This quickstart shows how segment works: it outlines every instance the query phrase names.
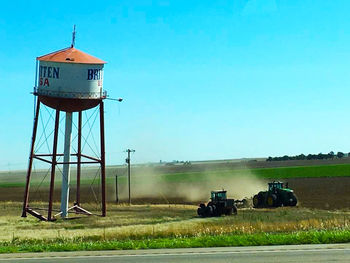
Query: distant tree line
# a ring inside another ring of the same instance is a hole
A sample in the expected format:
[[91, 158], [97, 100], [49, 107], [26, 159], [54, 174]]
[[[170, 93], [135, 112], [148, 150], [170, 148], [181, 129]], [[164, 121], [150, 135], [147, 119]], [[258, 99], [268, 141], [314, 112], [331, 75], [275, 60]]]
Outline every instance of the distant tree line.
[[[296, 160], [312, 160], [331, 159], [338, 158], [340, 159], [344, 157], [346, 155], [342, 152], [337, 152], [337, 154], [336, 154], [332, 151], [327, 154], [321, 154], [323, 153], [315, 154], [310, 154], [306, 155], [302, 154], [294, 156], [291, 156], [285, 155], [281, 157], [269, 157], [265, 160], [268, 161], [277, 161]], [[348, 153], [348, 156], [350, 156], [350, 153]]]

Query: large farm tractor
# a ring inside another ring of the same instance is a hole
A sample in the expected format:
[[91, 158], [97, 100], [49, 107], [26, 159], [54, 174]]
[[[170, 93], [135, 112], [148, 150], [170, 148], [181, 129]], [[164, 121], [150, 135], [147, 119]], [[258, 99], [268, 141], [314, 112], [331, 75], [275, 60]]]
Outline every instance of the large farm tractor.
[[197, 214], [202, 217], [204, 217], [221, 216], [222, 214], [229, 215], [233, 214], [237, 214], [237, 204], [246, 204], [246, 200], [241, 200], [227, 199], [226, 191], [225, 190], [221, 190], [219, 191], [211, 191], [211, 196], [210, 200], [206, 206], [203, 202], [200, 204], [198, 209], [197, 210]]
[[262, 191], [255, 195], [254, 194], [253, 201], [253, 206], [256, 208], [272, 207], [291, 206], [296, 206], [297, 202], [297, 198], [292, 189], [288, 188], [288, 182], [286, 186], [284, 186], [283, 182], [280, 182], [274, 181], [272, 183], [268, 183], [268, 191]]

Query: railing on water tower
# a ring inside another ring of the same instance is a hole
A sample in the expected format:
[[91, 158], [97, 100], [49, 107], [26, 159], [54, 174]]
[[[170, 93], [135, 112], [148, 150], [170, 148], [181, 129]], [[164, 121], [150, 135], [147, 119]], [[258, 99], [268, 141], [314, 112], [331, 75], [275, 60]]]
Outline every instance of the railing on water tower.
[[47, 96], [52, 97], [74, 99], [105, 99], [107, 96], [107, 91], [95, 92], [72, 92], [56, 91], [40, 89], [36, 87], [34, 87], [34, 95]]

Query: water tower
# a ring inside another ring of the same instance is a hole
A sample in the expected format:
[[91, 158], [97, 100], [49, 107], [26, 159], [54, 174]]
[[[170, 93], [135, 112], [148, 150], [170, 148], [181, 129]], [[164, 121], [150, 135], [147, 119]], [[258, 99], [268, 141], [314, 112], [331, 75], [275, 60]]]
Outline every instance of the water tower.
[[[72, 44], [70, 47], [41, 56], [37, 58], [36, 83], [34, 90], [34, 94], [36, 98], [35, 114], [28, 169], [27, 172], [23, 206], [22, 217], [26, 217], [28, 213], [42, 220], [46, 220], [50, 221], [55, 220], [53, 213], [53, 198], [55, 179], [55, 174], [57, 165], [63, 166], [62, 173], [61, 200], [60, 212], [59, 215], [64, 218], [67, 217], [69, 210], [84, 214], [91, 214], [90, 212], [82, 208], [80, 202], [80, 189], [81, 167], [84, 163], [100, 165], [101, 174], [101, 216], [106, 216], [105, 166], [104, 116], [104, 103], [103, 101], [106, 97], [106, 93], [103, 89], [103, 69], [105, 62], [79, 50], [74, 47], [75, 37], [75, 31], [74, 29]], [[34, 159], [44, 162], [49, 163], [50, 169], [50, 186], [47, 211], [48, 211], [47, 217], [29, 206], [29, 192], [32, 169]], [[100, 158], [93, 157], [82, 153], [82, 112], [99, 106], [100, 134]], [[53, 141], [52, 151], [44, 154], [37, 154], [35, 150], [39, 115], [41, 103], [55, 110]], [[76, 164], [76, 194], [74, 206], [69, 208], [69, 195], [71, 166]], [[71, 153], [72, 118], [73, 114], [78, 114], [78, 139], [77, 152]], [[59, 142], [58, 139], [60, 116], [61, 111], [65, 114], [64, 142]], [[63, 149], [63, 153], [57, 152], [59, 143], [64, 143]], [[58, 157], [63, 157], [63, 161], [59, 161]], [[74, 156], [74, 161], [70, 158]]]

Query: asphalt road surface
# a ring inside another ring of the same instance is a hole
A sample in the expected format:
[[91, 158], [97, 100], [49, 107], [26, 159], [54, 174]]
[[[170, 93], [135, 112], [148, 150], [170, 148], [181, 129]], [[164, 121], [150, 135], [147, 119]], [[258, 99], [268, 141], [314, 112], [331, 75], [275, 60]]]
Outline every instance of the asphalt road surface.
[[350, 262], [350, 243], [346, 244], [318, 245], [301, 245], [279, 246], [243, 247], [198, 248], [182, 249], [163, 249], [141, 250], [107, 251], [91, 251], [69, 252], [45, 253], [0, 254], [0, 262], [73, 262], [78, 263], [82, 262], [87, 263], [91, 262], [96, 263], [101, 262], [105, 263], [112, 262], [123, 262], [127, 263], [132, 262], [192, 262], [198, 262], [202, 263], [213, 262], [217, 263], [226, 262], [247, 262], [251, 263], [262, 262], [267, 262], [271, 263], [276, 262], [282, 263], [289, 262], [300, 262], [307, 263], [311, 262], [315, 263], [322, 262]]

